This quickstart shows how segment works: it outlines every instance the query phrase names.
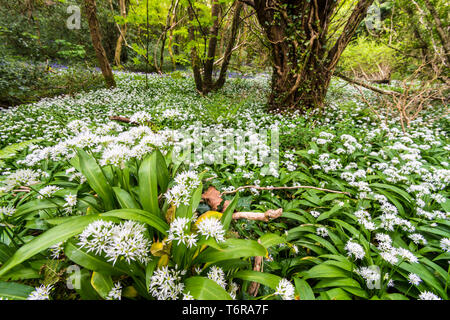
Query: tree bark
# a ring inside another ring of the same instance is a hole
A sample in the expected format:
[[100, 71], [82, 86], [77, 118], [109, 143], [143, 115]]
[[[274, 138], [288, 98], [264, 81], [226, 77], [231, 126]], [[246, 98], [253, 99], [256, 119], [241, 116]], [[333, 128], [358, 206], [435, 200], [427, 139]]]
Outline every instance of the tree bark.
[[116, 85], [110, 64], [107, 58], [105, 50], [102, 44], [102, 40], [101, 36], [99, 23], [97, 17], [96, 0], [85, 0], [85, 5], [92, 41], [102, 73], [104, 77], [106, 84], [108, 88], [115, 87]]

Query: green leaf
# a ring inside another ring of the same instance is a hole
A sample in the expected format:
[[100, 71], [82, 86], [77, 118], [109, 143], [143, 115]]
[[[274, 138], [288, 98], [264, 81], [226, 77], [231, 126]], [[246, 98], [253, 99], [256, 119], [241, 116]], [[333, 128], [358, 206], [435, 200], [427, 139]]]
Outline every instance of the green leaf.
[[266, 249], [270, 247], [278, 245], [282, 243], [285, 243], [286, 241], [285, 237], [282, 237], [273, 233], [266, 233], [266, 234], [260, 237], [259, 240], [259, 241]]
[[6, 282], [0, 281], [0, 297], [6, 298], [14, 300], [26, 300], [29, 295], [36, 289], [33, 287], [17, 283], [11, 282]]
[[335, 205], [331, 208], [331, 209], [321, 214], [316, 220], [318, 222], [329, 218], [336, 213], [339, 212], [340, 208], [341, 210], [342, 208], [339, 203]]
[[74, 274], [70, 276], [68, 280], [72, 278], [72, 285], [75, 290], [80, 296], [82, 300], [96, 300], [101, 299], [97, 292], [92, 286], [91, 281], [91, 272], [83, 268], [79, 272], [75, 272]]
[[448, 298], [446, 293], [437, 279], [426, 267], [418, 263], [414, 263], [410, 264], [405, 262], [403, 262], [399, 264], [399, 268], [408, 272], [417, 274], [422, 280], [438, 292], [441, 297], [441, 298], [446, 299]]
[[312, 289], [306, 281], [302, 279], [298, 278], [294, 278], [295, 286], [297, 291], [299, 295], [300, 300], [315, 300], [315, 296]]
[[106, 274], [115, 275], [129, 274], [131, 272], [126, 269], [121, 269], [115, 266], [98, 256], [90, 254], [77, 247], [73, 241], [68, 241], [64, 248], [64, 252], [67, 257], [73, 262], [87, 269], [94, 271], [98, 271]]
[[350, 278], [328, 278], [320, 280], [314, 288], [320, 289], [318, 288], [337, 287], [345, 287], [343, 286], [351, 287], [360, 288], [360, 284], [355, 280]]
[[194, 276], [196, 277], [191, 277], [185, 280], [185, 293], [189, 292], [196, 300], [232, 300], [231, 296], [220, 286], [214, 281], [204, 277]]
[[250, 270], [241, 270], [234, 274], [232, 278], [236, 278], [248, 281], [256, 282], [266, 286], [274, 290], [276, 290], [277, 287], [282, 278], [276, 275], [272, 274], [266, 273]]
[[350, 296], [343, 290], [339, 288], [335, 288], [324, 292], [323, 293], [327, 299], [332, 300], [352, 300]]
[[158, 193], [157, 184], [158, 180], [157, 165], [157, 153], [153, 152], [152, 154], [145, 157], [141, 164], [139, 168], [138, 174], [139, 182], [139, 198], [143, 209], [155, 215], [160, 216], [160, 211], [158, 203]]
[[401, 294], [397, 293], [392, 293], [390, 294], [384, 294], [382, 297], [382, 299], [389, 300], [410, 300], [407, 297]]
[[224, 212], [222, 216], [221, 221], [224, 227], [225, 231], [226, 231], [229, 229], [234, 211], [238, 202], [239, 198], [238, 194], [235, 195], [235, 196], [228, 206]]
[[12, 257], [0, 268], [0, 276], [4, 275], [10, 269], [53, 245], [66, 240], [80, 233], [91, 223], [101, 218], [97, 215], [88, 215], [86, 216], [82, 216], [76, 217], [45, 232], [24, 245], [16, 251]]
[[131, 220], [147, 224], [161, 232], [162, 234], [166, 235], [169, 228], [168, 224], [160, 218], [154, 215], [150, 214], [146, 211], [137, 209], [120, 209], [116, 210], [112, 210], [104, 213], [99, 214], [99, 216], [106, 217], [118, 217], [116, 218]]
[[18, 207], [17, 208], [15, 214], [14, 212], [14, 217], [16, 217], [24, 215], [29, 213], [36, 212], [40, 210], [53, 209], [60, 207], [62, 207], [65, 203], [66, 202], [61, 199], [57, 198], [53, 198], [52, 201], [45, 199], [39, 199], [28, 202]]
[[32, 268], [28, 268], [21, 265], [19, 265], [14, 268], [1, 277], [2, 280], [16, 281], [20, 280], [33, 279], [37, 279], [41, 277], [41, 276], [38, 271]]
[[169, 174], [166, 162], [164, 157], [159, 150], [155, 150], [156, 156], [156, 161], [157, 179], [161, 194], [162, 193], [166, 193], [169, 182]]
[[114, 203], [113, 191], [101, 169], [94, 158], [81, 149], [77, 149], [77, 153], [80, 161], [80, 168], [81, 172], [87, 180], [90, 186], [98, 195], [103, 201], [106, 209], [109, 210], [113, 209]]
[[149, 288], [151, 280], [151, 278], [154, 272], [158, 262], [158, 259], [155, 258], [149, 262], [146, 267], [145, 277], [146, 283], [146, 288]]
[[262, 256], [266, 256], [267, 252], [266, 248], [257, 242], [252, 240], [234, 239], [227, 239], [223, 245], [223, 248], [219, 250], [212, 248], [208, 248], [204, 251], [196, 258], [196, 262], [199, 263], [207, 262], [212, 263], [219, 261], [232, 259], [245, 257]]
[[109, 293], [113, 287], [114, 285], [111, 276], [100, 272], [93, 272], [91, 280], [91, 284], [92, 286], [99, 295], [104, 299], [106, 299]]
[[409, 203], [413, 203], [413, 200], [410, 194], [403, 190], [398, 187], [392, 185], [377, 183], [373, 183], [368, 186], [373, 187], [380, 188], [389, 190], [399, 195], [405, 200]]
[[315, 278], [338, 278], [342, 277], [346, 278], [349, 277], [349, 273], [340, 268], [339, 268], [335, 266], [325, 264], [321, 264], [313, 267], [307, 271], [303, 272], [304, 279]]
[[113, 187], [113, 190], [115, 194], [121, 208], [128, 209], [140, 209], [139, 205], [130, 194], [126, 191], [118, 187]]

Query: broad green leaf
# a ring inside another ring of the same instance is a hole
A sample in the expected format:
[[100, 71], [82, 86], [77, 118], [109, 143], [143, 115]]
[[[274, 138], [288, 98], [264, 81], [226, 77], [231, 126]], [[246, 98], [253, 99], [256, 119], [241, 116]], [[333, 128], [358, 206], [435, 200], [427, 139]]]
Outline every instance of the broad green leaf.
[[92, 286], [99, 295], [104, 299], [106, 299], [114, 284], [110, 275], [105, 274], [101, 272], [93, 272], [91, 279], [91, 284]]
[[309, 238], [315, 241], [321, 245], [325, 248], [329, 250], [331, 253], [335, 254], [339, 254], [338, 250], [329, 242], [323, 238], [314, 234], [307, 234], [305, 237]]
[[296, 277], [294, 280], [295, 286], [297, 291], [299, 295], [299, 299], [302, 300], [315, 300], [315, 296], [312, 289], [306, 281], [302, 279]]
[[68, 280], [72, 280], [72, 286], [80, 296], [82, 300], [96, 300], [101, 299], [97, 292], [92, 286], [91, 281], [91, 276], [92, 278], [91, 272], [83, 268], [78, 272], [74, 272], [70, 275]]
[[141, 164], [139, 168], [138, 174], [139, 182], [139, 198], [143, 209], [155, 215], [160, 216], [160, 211], [158, 203], [158, 192], [157, 183], [158, 179], [157, 166], [157, 153], [153, 152], [152, 154], [145, 157]]
[[33, 287], [13, 282], [6, 282], [0, 281], [0, 297], [1, 297], [13, 300], [26, 300], [29, 295], [36, 289]]
[[349, 273], [342, 269], [335, 266], [325, 264], [321, 264], [313, 267], [307, 271], [303, 272], [303, 279], [316, 278], [338, 278], [342, 277], [345, 278], [349, 277]]
[[88, 215], [86, 216], [80, 216], [50, 229], [42, 234], [36, 237], [31, 241], [27, 243], [17, 250], [14, 254], [0, 269], [0, 276], [4, 275], [10, 269], [53, 245], [66, 240], [80, 233], [91, 223], [101, 218], [97, 215]]
[[285, 237], [282, 237], [273, 233], [267, 233], [265, 234], [259, 238], [259, 243], [265, 247], [266, 249], [270, 247], [278, 245], [282, 243], [285, 243], [286, 241]]
[[155, 215], [150, 214], [146, 211], [137, 209], [117, 209], [119, 210], [114, 210], [99, 214], [99, 216], [106, 217], [118, 217], [116, 218], [131, 220], [147, 224], [161, 232], [162, 234], [166, 235], [169, 228], [168, 224], [160, 218]]
[[407, 297], [401, 294], [397, 293], [392, 293], [390, 294], [384, 294], [382, 297], [382, 299], [389, 300], [410, 300]]
[[230, 202], [228, 206], [223, 213], [221, 221], [226, 231], [229, 229], [234, 211], [238, 202], [239, 198], [238, 194], [237, 193], [231, 202]]
[[403, 190], [398, 187], [392, 185], [377, 183], [373, 183], [368, 186], [373, 187], [380, 188], [389, 190], [399, 195], [405, 200], [410, 203], [413, 203], [413, 200], [410, 194]]
[[266, 248], [257, 242], [252, 240], [234, 239], [227, 239], [223, 245], [223, 248], [219, 250], [212, 248], [208, 248], [199, 255], [196, 259], [196, 263], [213, 263], [219, 261], [232, 259], [245, 257], [262, 256], [266, 256], [267, 252]]
[[185, 293], [189, 292], [196, 300], [232, 300], [231, 296], [220, 286], [214, 281], [204, 277], [194, 276], [196, 277], [191, 277], [185, 280]]
[[146, 288], [149, 288], [151, 280], [151, 278], [154, 272], [158, 262], [158, 259], [154, 258], [147, 264], [146, 269], [145, 276], [146, 284]]
[[164, 157], [159, 150], [157, 150], [153, 152], [157, 153], [156, 154], [156, 163], [157, 179], [161, 194], [162, 193], [166, 193], [169, 182], [169, 174], [166, 162]]
[[98, 195], [102, 199], [107, 210], [111, 210], [114, 206], [114, 200], [113, 191], [106, 178], [104, 174], [94, 158], [81, 149], [77, 149], [77, 153], [79, 158], [80, 164], [80, 168], [81, 172], [86, 179], [90, 186]]
[[31, 279], [39, 279], [41, 276], [37, 270], [19, 265], [14, 268], [1, 277], [2, 280], [15, 281]]
[[248, 281], [256, 282], [271, 288], [271, 289], [276, 290], [277, 287], [282, 278], [278, 276], [273, 274], [260, 272], [251, 270], [241, 270], [234, 274], [232, 278], [236, 278]]
[[139, 205], [130, 194], [126, 191], [118, 187], [113, 187], [113, 190], [115, 194], [120, 206], [125, 209], [140, 209]]
[[436, 291], [443, 299], [447, 299], [447, 295], [443, 288], [442, 288], [441, 284], [433, 274], [424, 266], [418, 263], [411, 263], [402, 262], [399, 266], [400, 269], [416, 274], [426, 283], [434, 289], [436, 290]]
[[352, 300], [350, 296], [343, 290], [339, 288], [336, 288], [323, 292], [328, 299], [329, 300]]
[[360, 284], [355, 280], [350, 278], [326, 278], [321, 280], [313, 287], [319, 289], [319, 288], [336, 287], [345, 287], [343, 286], [351, 287], [360, 288]]
[[102, 258], [96, 255], [88, 253], [79, 248], [75, 245], [74, 241], [68, 241], [64, 248], [64, 252], [67, 257], [73, 262], [87, 269], [94, 271], [98, 271], [107, 274], [116, 275], [127, 274], [131, 272], [126, 269], [122, 269], [118, 267], [113, 265]]
[[17, 208], [15, 214], [14, 212], [14, 217], [16, 217], [24, 215], [29, 213], [36, 212], [40, 210], [53, 209], [61, 207], [65, 204], [64, 200], [57, 198], [51, 199], [53, 200], [41, 199], [33, 200], [22, 205], [18, 207]]

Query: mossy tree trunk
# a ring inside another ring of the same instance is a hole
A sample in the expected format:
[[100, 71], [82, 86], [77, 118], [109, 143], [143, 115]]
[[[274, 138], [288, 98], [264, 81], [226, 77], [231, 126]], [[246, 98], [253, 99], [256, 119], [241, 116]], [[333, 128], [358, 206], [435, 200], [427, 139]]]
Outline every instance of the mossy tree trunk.
[[268, 103], [270, 109], [281, 111], [289, 109], [299, 109], [304, 110], [322, 107], [336, 65], [342, 53], [365, 16], [368, 8], [375, 0], [359, 0], [345, 22], [341, 33], [334, 43], [330, 43], [329, 27], [333, 17], [340, 5], [340, 0], [240, 0], [255, 9], [258, 20], [263, 29], [271, 47], [273, 69], [272, 82], [272, 88]]
[[104, 48], [102, 44], [102, 39], [101, 35], [99, 22], [97, 16], [97, 8], [95, 0], [85, 0], [85, 7], [92, 41], [101, 70], [108, 88], [115, 87], [116, 84], [113, 73]]

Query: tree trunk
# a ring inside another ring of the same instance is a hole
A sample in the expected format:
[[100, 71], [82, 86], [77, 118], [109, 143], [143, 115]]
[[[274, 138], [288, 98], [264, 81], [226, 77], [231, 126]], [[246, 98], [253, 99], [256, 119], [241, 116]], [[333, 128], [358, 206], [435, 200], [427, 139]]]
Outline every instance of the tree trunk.
[[[235, 7], [233, 17], [232, 28], [230, 37], [221, 67], [219, 78], [216, 80], [213, 79], [214, 67], [218, 41], [219, 27], [219, 16], [221, 8], [219, 0], [212, 0], [211, 15], [213, 22], [207, 35], [209, 38], [207, 49], [206, 59], [202, 62], [198, 55], [195, 45], [191, 48], [191, 60], [193, 72], [197, 90], [203, 94], [207, 94], [212, 91], [222, 88], [226, 80], [226, 73], [231, 57], [234, 45], [236, 41], [237, 34], [240, 23], [240, 15], [243, 5], [239, 0], [235, 0]], [[194, 10], [192, 6], [188, 6], [188, 11], [190, 23], [189, 28], [189, 36], [191, 41], [196, 41], [195, 30], [192, 23], [196, 18]], [[201, 68], [203, 64], [203, 76]]]
[[231, 59], [233, 49], [235, 45], [239, 28], [240, 22], [240, 14], [243, 7], [243, 2], [237, 1], [235, 5], [235, 9], [232, 21], [231, 34], [224, 54], [224, 58], [221, 67], [219, 77], [214, 85], [214, 89], [217, 90], [223, 87], [225, 83], [227, 70]]
[[99, 23], [97, 17], [96, 3], [95, 0], [85, 0], [85, 5], [92, 41], [102, 73], [105, 79], [106, 84], [108, 88], [115, 87], [116, 85], [110, 64], [107, 58], [105, 50], [102, 44], [102, 42]]
[[374, 0], [359, 0], [345, 24], [342, 32], [332, 47], [328, 40], [328, 29], [332, 18], [340, 1], [318, 0], [283, 1], [269, 0], [241, 0], [254, 7], [259, 22], [265, 33], [271, 45], [272, 65], [273, 63], [272, 88], [268, 103], [269, 109], [281, 111], [291, 109], [300, 109], [304, 111], [309, 109], [322, 107], [336, 65], [343, 51], [350, 41], [359, 25], [366, 14], [368, 8]]
[[445, 32], [444, 27], [438, 14], [433, 4], [428, 0], [424, 0], [426, 6], [435, 22], [435, 27], [442, 45], [445, 53], [445, 59], [448, 67], [449, 66], [450, 68], [450, 42], [449, 37], [447, 32]]
[[[124, 24], [119, 26], [119, 27], [120, 34], [117, 40], [115, 52], [114, 61], [116, 66], [120, 66], [121, 64], [121, 55], [123, 43], [125, 40], [126, 35], [127, 31], [127, 25], [126, 23]], [[127, 16], [126, 5], [125, 0], [119, 0], [120, 11], [121, 15], [125, 20]]]

